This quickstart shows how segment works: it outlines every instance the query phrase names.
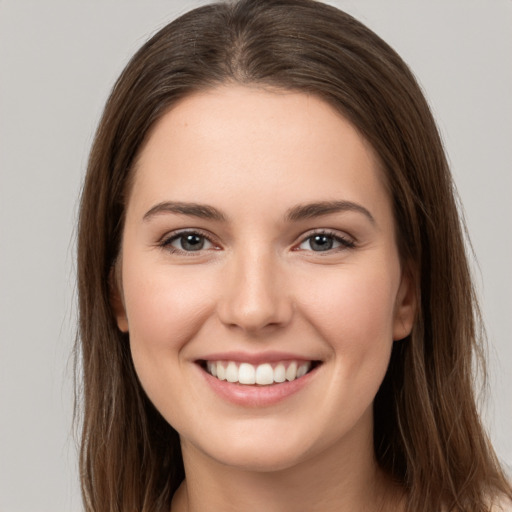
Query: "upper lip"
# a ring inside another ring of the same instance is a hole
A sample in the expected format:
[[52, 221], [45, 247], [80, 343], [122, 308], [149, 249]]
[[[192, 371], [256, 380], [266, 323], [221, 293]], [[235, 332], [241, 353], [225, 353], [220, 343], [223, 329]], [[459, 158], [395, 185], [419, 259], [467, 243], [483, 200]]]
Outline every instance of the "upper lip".
[[313, 361], [318, 360], [318, 358], [305, 356], [287, 352], [269, 351], [266, 352], [252, 353], [237, 351], [230, 351], [228, 352], [224, 352], [212, 353], [198, 358], [197, 361], [232, 361], [241, 363], [244, 362], [256, 365], [266, 363], [270, 363], [282, 361]]

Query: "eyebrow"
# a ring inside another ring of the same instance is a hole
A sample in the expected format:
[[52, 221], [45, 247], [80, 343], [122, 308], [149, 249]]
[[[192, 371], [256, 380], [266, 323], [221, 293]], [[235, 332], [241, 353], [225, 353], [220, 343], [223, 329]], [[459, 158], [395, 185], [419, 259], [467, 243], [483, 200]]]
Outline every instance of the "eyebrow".
[[350, 201], [324, 201], [318, 202], [294, 206], [287, 211], [286, 218], [289, 221], [296, 221], [308, 219], [340, 212], [351, 211], [360, 213], [367, 217], [374, 225], [376, 224], [375, 220], [370, 211], [361, 205]]
[[219, 221], [226, 221], [225, 215], [219, 210], [211, 206], [203, 204], [184, 202], [165, 201], [157, 204], [147, 211], [143, 217], [144, 222], [155, 216], [166, 213], [172, 213], [196, 217], [204, 219]]
[[[372, 224], [376, 224], [375, 220], [371, 213], [366, 208], [359, 204], [349, 201], [322, 201], [320, 202], [308, 203], [292, 207], [285, 213], [285, 219], [290, 222], [295, 222], [340, 212], [351, 211], [363, 214]], [[167, 201], [156, 204], [144, 214], [143, 220], [146, 221], [160, 214], [170, 213], [191, 216], [203, 219], [225, 222], [227, 218], [221, 211], [212, 206], [204, 204], [184, 202]]]

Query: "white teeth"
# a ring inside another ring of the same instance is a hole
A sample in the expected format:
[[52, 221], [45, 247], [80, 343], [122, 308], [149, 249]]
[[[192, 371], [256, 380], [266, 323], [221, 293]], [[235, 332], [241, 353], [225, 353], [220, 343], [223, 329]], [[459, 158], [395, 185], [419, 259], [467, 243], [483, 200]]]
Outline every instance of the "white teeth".
[[226, 380], [231, 383], [238, 382], [238, 368], [235, 362], [229, 362], [227, 367], [226, 370]]
[[226, 371], [223, 365], [219, 362], [216, 366], [217, 366], [217, 378], [220, 380], [226, 380]]
[[239, 369], [239, 376], [238, 380], [240, 384], [256, 384], [256, 371], [253, 365], [246, 363], [241, 363]]
[[297, 371], [297, 378], [299, 378], [305, 375], [309, 369], [309, 363], [306, 363], [300, 366], [299, 367]]
[[278, 383], [284, 382], [286, 379], [286, 370], [284, 364], [280, 363], [274, 368], [274, 381]]
[[256, 372], [256, 383], [262, 385], [266, 385], [273, 384], [274, 380], [274, 375], [273, 370], [270, 364], [262, 364], [257, 367]]
[[207, 363], [207, 368], [209, 373], [214, 376], [217, 376], [217, 364], [213, 362], [209, 361]]
[[278, 363], [274, 368], [270, 363], [266, 363], [255, 366], [249, 363], [237, 363], [233, 361], [207, 361], [206, 368], [209, 373], [220, 380], [226, 380], [231, 383], [238, 383], [246, 385], [270, 385], [276, 383], [281, 383], [287, 381], [292, 381], [302, 377], [311, 369], [311, 362], [306, 362], [299, 365], [295, 360], [288, 364], [283, 362]]
[[291, 381], [295, 380], [297, 377], [297, 364], [293, 361], [287, 369], [285, 374], [286, 380]]

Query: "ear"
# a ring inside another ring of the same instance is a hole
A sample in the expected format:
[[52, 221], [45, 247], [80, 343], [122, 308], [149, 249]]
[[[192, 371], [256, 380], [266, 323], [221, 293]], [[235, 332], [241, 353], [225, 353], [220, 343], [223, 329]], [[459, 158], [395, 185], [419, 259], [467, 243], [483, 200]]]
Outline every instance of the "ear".
[[113, 266], [111, 267], [109, 275], [109, 297], [110, 305], [114, 314], [119, 330], [124, 333], [128, 333], [128, 321], [126, 313], [122, 288], [121, 269], [121, 260], [118, 258]]
[[399, 289], [397, 293], [394, 313], [393, 340], [397, 341], [406, 337], [411, 333], [417, 313], [417, 287], [413, 272], [410, 267], [406, 265], [403, 270]]

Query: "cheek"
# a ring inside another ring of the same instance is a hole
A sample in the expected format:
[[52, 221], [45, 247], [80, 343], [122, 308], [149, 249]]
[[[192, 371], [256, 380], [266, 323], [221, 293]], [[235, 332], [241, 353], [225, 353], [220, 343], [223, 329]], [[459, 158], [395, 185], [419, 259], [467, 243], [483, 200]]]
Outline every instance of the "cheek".
[[[325, 439], [334, 439], [351, 426], [356, 425], [370, 408], [386, 373], [393, 343], [393, 320], [395, 299], [400, 277], [400, 267], [391, 260], [390, 265], [372, 264], [357, 266], [345, 265], [309, 279], [306, 286], [296, 293], [301, 296], [300, 310], [328, 350], [326, 370], [330, 374], [322, 394], [317, 400], [317, 410], [331, 426]], [[332, 422], [333, 416], [339, 422]]]
[[301, 293], [303, 298], [301, 302], [304, 313], [336, 354], [350, 355], [350, 361], [356, 364], [359, 359], [373, 358], [367, 354], [375, 353], [375, 360], [383, 353], [389, 352], [393, 337], [393, 322], [395, 298], [399, 279], [399, 267], [385, 266], [386, 271], [382, 271], [382, 265], [371, 265], [358, 269], [347, 267], [338, 269], [327, 278], [309, 279], [307, 293]]
[[158, 345], [163, 344], [167, 346], [171, 344], [178, 347], [200, 326], [200, 319], [204, 317], [209, 307], [208, 293], [199, 294], [196, 287], [197, 281], [189, 277], [186, 272], [173, 272], [171, 268], [165, 268], [160, 271], [144, 272], [144, 266], [127, 263], [127, 269], [137, 269], [136, 273], [128, 270], [123, 277], [123, 285], [130, 336], [141, 343]]
[[[186, 358], [187, 350], [198, 331], [203, 328], [211, 312], [211, 291], [203, 280], [202, 286], [198, 294], [197, 282], [188, 270], [176, 272], [170, 267], [145, 272], [144, 265], [126, 261], [126, 271], [123, 276], [123, 286], [126, 305], [131, 353], [136, 373], [145, 392], [156, 407], [175, 428], [180, 428], [180, 411], [187, 407], [186, 398], [182, 392], [183, 371], [186, 367]], [[134, 273], [131, 269], [138, 269]]]

